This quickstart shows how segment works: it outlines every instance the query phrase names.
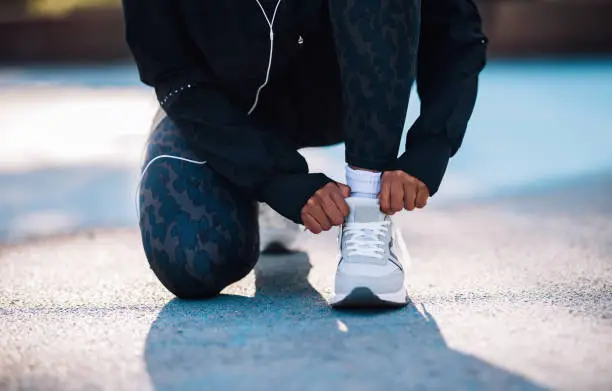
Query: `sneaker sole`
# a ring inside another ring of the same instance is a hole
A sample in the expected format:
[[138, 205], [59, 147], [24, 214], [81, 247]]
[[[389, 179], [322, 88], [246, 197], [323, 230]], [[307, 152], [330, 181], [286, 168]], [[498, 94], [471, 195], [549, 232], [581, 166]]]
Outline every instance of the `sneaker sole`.
[[394, 293], [376, 294], [366, 287], [356, 287], [348, 294], [336, 294], [330, 302], [330, 305], [335, 308], [387, 308], [402, 307], [407, 305], [409, 300], [405, 288], [403, 288], [399, 291]]

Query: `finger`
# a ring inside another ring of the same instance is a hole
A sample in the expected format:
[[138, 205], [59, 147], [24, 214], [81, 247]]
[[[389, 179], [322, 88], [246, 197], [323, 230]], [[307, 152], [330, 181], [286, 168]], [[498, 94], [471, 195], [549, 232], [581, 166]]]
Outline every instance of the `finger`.
[[416, 186], [412, 183], [408, 182], [410, 183], [405, 183], [403, 184], [404, 188], [404, 208], [409, 211], [410, 211], [414, 210], [416, 202]]
[[417, 208], [424, 208], [426, 205], [428, 201], [429, 196], [429, 192], [427, 188], [424, 184], [420, 184], [417, 188], [417, 192], [416, 201], [415, 203]]
[[390, 184], [388, 180], [382, 180], [381, 185], [381, 190], [379, 196], [379, 198], [380, 208], [382, 212], [388, 214], [390, 211], [390, 197], [391, 191]]
[[341, 192], [341, 194], [343, 198], [347, 198], [350, 197], [351, 191], [350, 187], [341, 183], [337, 183], [338, 186]]
[[309, 200], [307, 209], [307, 213], [313, 217], [317, 221], [320, 226], [322, 230], [327, 231], [332, 227], [323, 209], [317, 200], [320, 197], [316, 196]]
[[395, 181], [391, 186], [391, 195], [390, 197], [391, 211], [393, 214], [399, 212], [404, 209], [404, 188], [401, 182]]
[[320, 198], [319, 202], [322, 206], [325, 213], [331, 225], [336, 226], [341, 225], [344, 219], [340, 210], [331, 195], [335, 193], [335, 190], [319, 197]]
[[345, 217], [349, 215], [350, 211], [349, 207], [344, 198], [342, 194], [337, 192], [332, 192], [330, 196], [343, 217]]
[[306, 213], [302, 213], [302, 221], [305, 226], [308, 230], [314, 234], [318, 234], [322, 232], [322, 230], [318, 222], [310, 215]]

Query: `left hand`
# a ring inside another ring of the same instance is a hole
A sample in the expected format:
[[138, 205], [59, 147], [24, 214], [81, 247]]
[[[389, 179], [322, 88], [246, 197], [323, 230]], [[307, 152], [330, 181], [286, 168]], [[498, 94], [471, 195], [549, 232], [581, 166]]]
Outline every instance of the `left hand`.
[[416, 178], [400, 170], [387, 171], [382, 174], [381, 179], [381, 190], [378, 196], [380, 204], [381, 211], [388, 215], [392, 215], [405, 209], [411, 211], [417, 208], [422, 208], [426, 206], [430, 194], [426, 185]]

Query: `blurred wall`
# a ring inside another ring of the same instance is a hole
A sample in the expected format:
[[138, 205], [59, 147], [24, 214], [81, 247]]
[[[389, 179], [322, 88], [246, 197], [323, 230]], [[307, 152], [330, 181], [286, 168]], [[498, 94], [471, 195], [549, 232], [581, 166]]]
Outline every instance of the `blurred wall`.
[[491, 41], [491, 55], [513, 56], [562, 54], [612, 53], [612, 0], [561, 0], [503, 1], [480, 0], [479, 5], [485, 25], [485, 30]]
[[124, 24], [121, 10], [116, 8], [79, 11], [63, 17], [50, 17], [20, 18], [14, 17], [4, 21], [0, 17], [0, 62], [87, 62], [104, 61], [129, 58], [129, 52], [124, 40]]
[[[490, 52], [491, 56], [562, 55], [585, 53], [612, 53], [612, 0], [535, 0], [531, 1], [509, 0], [477, 0], [485, 23], [485, 29], [491, 41]], [[63, 17], [11, 17], [0, 8], [0, 62], [53, 62], [104, 61], [129, 58], [129, 52], [124, 42], [123, 23], [121, 10], [116, 8], [79, 11]]]

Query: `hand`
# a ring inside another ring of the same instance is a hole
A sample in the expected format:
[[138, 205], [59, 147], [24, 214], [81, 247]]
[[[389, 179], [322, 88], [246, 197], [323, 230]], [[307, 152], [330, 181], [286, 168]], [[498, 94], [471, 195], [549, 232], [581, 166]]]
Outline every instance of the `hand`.
[[387, 171], [382, 174], [381, 181], [381, 191], [379, 194], [380, 207], [382, 212], [391, 215], [404, 209], [411, 211], [417, 208], [422, 208], [426, 206], [428, 199], [430, 195], [427, 187], [424, 183], [401, 170]]
[[344, 184], [332, 182], [327, 184], [316, 192], [308, 201], [302, 209], [301, 214], [302, 221], [308, 230], [315, 234], [330, 230], [332, 226], [336, 226], [340, 225], [344, 222], [344, 218], [349, 215], [349, 208], [345, 200], [350, 194], [350, 188]]

